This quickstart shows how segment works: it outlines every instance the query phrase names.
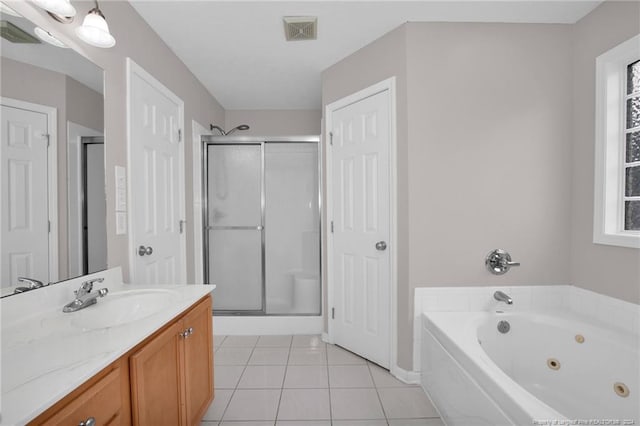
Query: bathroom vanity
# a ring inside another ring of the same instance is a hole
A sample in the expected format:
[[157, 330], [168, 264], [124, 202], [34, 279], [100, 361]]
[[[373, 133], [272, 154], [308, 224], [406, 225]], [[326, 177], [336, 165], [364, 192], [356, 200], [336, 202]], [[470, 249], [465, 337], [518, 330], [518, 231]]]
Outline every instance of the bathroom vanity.
[[[212, 300], [210, 293], [216, 286], [190, 285], [145, 287], [122, 284], [120, 270], [114, 269], [2, 300], [2, 416], [0, 424], [90, 425], [94, 419], [96, 425], [198, 425], [213, 398]], [[99, 276], [106, 279], [96, 287], [108, 287], [109, 293], [94, 305], [73, 313], [62, 313], [62, 307], [74, 297], [74, 292], [82, 282]]]

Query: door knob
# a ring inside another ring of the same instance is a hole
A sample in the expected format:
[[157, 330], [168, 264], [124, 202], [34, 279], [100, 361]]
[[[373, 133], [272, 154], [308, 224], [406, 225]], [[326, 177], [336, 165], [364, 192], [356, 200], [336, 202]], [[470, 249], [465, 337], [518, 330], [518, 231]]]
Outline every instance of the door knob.
[[140, 246], [139, 247], [138, 252], [139, 256], [150, 255], [153, 253], [153, 250], [151, 246], [147, 247], [146, 247], [142, 245]]
[[385, 241], [380, 241], [375, 244], [375, 248], [380, 251], [384, 251], [387, 247], [387, 245]]

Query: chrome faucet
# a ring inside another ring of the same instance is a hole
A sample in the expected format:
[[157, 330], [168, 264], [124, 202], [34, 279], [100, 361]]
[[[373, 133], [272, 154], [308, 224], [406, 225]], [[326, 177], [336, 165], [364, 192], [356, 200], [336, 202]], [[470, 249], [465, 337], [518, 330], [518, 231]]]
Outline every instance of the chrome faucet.
[[34, 279], [23, 277], [18, 277], [18, 282], [26, 284], [26, 286], [22, 286], [15, 288], [14, 293], [15, 294], [21, 293], [46, 286], [41, 281]]
[[104, 281], [103, 277], [95, 279], [89, 280], [82, 283], [79, 289], [75, 291], [75, 299], [63, 307], [63, 312], [68, 313], [78, 311], [96, 303], [97, 303], [97, 298], [106, 296], [108, 292], [108, 288], [102, 288], [92, 293], [94, 283], [100, 283]]
[[513, 301], [508, 295], [501, 291], [496, 291], [494, 294], [494, 299], [498, 301], [504, 302], [509, 305], [513, 304]]
[[520, 262], [513, 262], [511, 257], [509, 253], [501, 249], [495, 249], [488, 254], [485, 259], [485, 264], [488, 270], [493, 274], [498, 275], [502, 275], [509, 271], [511, 267], [520, 266]]

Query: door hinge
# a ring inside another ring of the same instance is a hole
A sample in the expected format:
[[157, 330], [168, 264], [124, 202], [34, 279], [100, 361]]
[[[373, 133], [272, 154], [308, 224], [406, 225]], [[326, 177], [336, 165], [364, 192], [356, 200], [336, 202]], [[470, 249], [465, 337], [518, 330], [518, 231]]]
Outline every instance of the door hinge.
[[182, 142], [182, 129], [178, 129], [178, 142]]
[[51, 221], [48, 221], [48, 233], [51, 233]]
[[331, 309], [331, 319], [335, 319], [335, 309], [333, 306]]
[[184, 220], [180, 220], [179, 223], [179, 231], [181, 235], [184, 231], [184, 226], [186, 223], [186, 221]]
[[51, 135], [47, 134], [42, 135], [46, 138], [47, 146], [48, 148], [50, 145], [50, 136]]
[[330, 132], [329, 134], [330, 138], [329, 137], [330, 141], [330, 145], [333, 145], [333, 132]]
[[334, 233], [334, 223], [332, 220], [330, 223], [330, 227], [331, 233]]

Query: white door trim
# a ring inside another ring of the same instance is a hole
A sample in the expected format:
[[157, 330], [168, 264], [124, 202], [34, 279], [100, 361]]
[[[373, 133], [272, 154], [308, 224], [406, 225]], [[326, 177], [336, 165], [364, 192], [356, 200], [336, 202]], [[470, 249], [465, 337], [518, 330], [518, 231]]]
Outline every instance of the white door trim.
[[[132, 189], [131, 169], [132, 163], [132, 151], [131, 147], [132, 137], [132, 130], [131, 119], [132, 109], [131, 86], [132, 78], [135, 74], [172, 101], [178, 105], [179, 113], [178, 124], [181, 134], [181, 139], [179, 144], [178, 175], [180, 192], [179, 197], [180, 217], [183, 221], [186, 217], [185, 208], [185, 142], [184, 119], [184, 102], [158, 80], [127, 56], [126, 61], [126, 94], [127, 116], [126, 130], [127, 134], [127, 163], [129, 167], [127, 183], [127, 203], [128, 237], [130, 274], [129, 281], [133, 278], [132, 274], [137, 254], [133, 234]], [[179, 275], [181, 282], [175, 284], [186, 284], [187, 280], [186, 273], [186, 231], [180, 234], [180, 270]]]
[[389, 320], [390, 358], [390, 370], [395, 375], [402, 374], [397, 364], [397, 189], [397, 165], [396, 84], [395, 77], [392, 77], [338, 100], [326, 106], [325, 111], [326, 128], [325, 132], [326, 162], [326, 184], [327, 228], [327, 292], [328, 338], [330, 343], [334, 341], [334, 332], [331, 319], [331, 308], [334, 304], [333, 253], [334, 253], [333, 238], [329, 225], [332, 220], [334, 190], [332, 186], [333, 167], [332, 160], [332, 147], [327, 139], [332, 127], [332, 113], [351, 104], [385, 91], [389, 92], [390, 106], [390, 122], [389, 167], [390, 233], [389, 240], [390, 262], [390, 316]]
[[57, 155], [57, 108], [5, 97], [0, 97], [0, 104], [10, 107], [32, 111], [47, 115], [47, 131], [49, 135], [49, 144], [47, 152], [48, 158], [48, 217], [50, 222], [49, 245], [48, 249], [49, 257], [49, 282], [57, 282], [59, 279], [58, 251], [59, 253], [58, 240], [58, 178], [57, 174], [58, 170]]
[[[82, 236], [82, 203], [78, 202], [72, 203], [70, 194], [79, 194], [81, 189], [81, 141], [82, 137], [104, 137], [103, 132], [80, 125], [71, 121], [67, 121], [67, 190], [68, 198], [67, 202], [68, 210], [67, 218], [68, 222], [68, 260], [69, 276], [75, 276], [80, 275], [83, 268], [83, 258], [82, 253], [84, 249], [84, 242]], [[75, 172], [73, 177], [71, 171]]]
[[194, 280], [196, 284], [200, 284], [204, 283], [203, 257], [203, 219], [202, 202], [203, 198], [202, 189], [202, 136], [212, 134], [209, 130], [194, 120], [192, 120], [192, 133], [193, 161], [192, 165], [193, 171], [193, 205], [194, 209], [193, 214], [194, 250], [194, 261], [195, 271]]

